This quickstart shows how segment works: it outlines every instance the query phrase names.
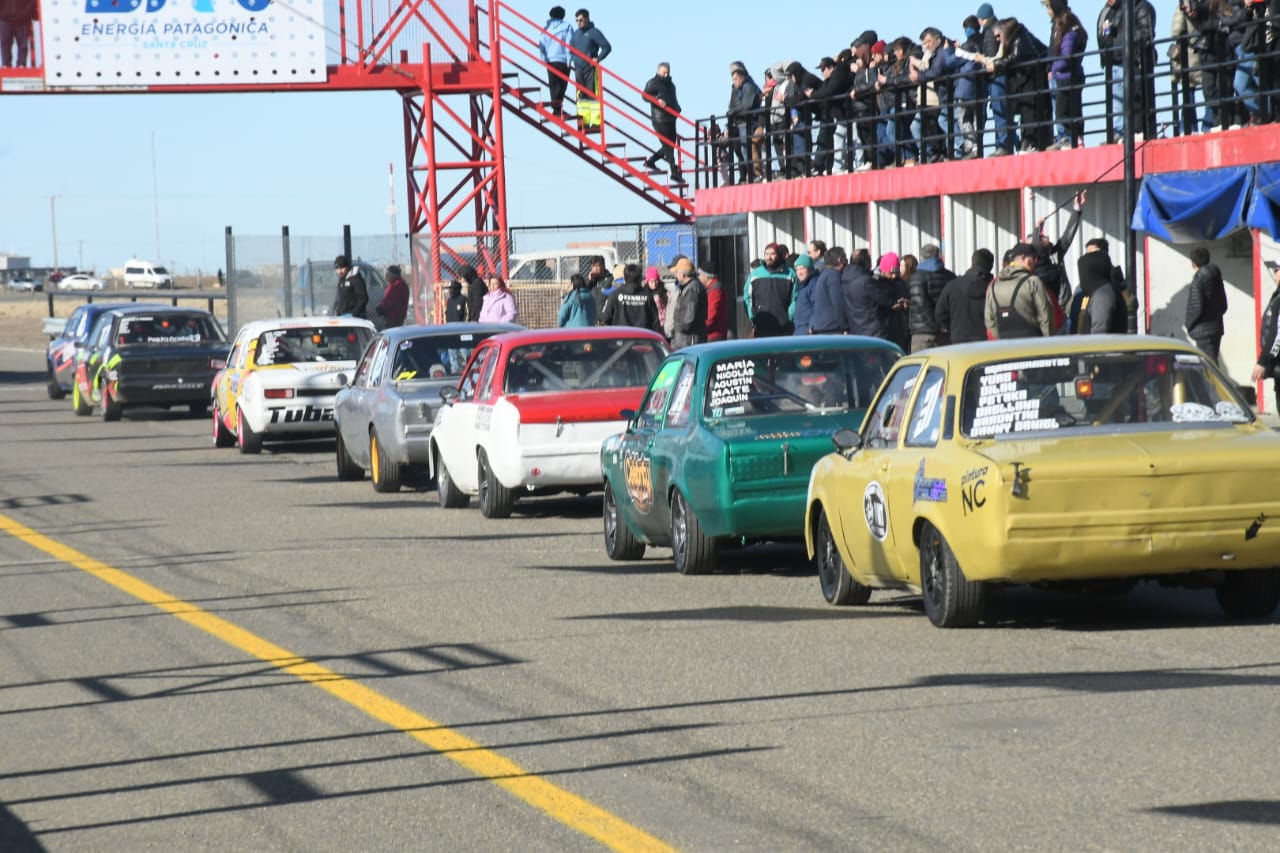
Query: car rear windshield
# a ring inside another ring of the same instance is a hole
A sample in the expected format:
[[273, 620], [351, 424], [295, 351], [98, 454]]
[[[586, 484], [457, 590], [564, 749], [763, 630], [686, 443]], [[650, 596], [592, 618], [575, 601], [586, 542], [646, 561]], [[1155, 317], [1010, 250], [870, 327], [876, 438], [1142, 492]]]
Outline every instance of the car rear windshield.
[[779, 413], [832, 412], [867, 409], [889, 369], [899, 356], [895, 351], [887, 347], [856, 350], [819, 350], [737, 356], [715, 362], [708, 374], [704, 408], [706, 417], [746, 417]]
[[1137, 352], [1105, 352], [1041, 357], [985, 364], [971, 369], [965, 379], [961, 409], [961, 431], [969, 437], [982, 438], [1035, 431], [1113, 427], [1117, 425], [1203, 425], [1209, 423], [1246, 423], [1254, 420], [1251, 412], [1219, 372], [1198, 354], [1156, 350]]
[[666, 347], [657, 341], [628, 338], [604, 339], [545, 342], [516, 348], [510, 354], [504, 382], [504, 393], [512, 394], [646, 386], [667, 354]]
[[321, 326], [269, 330], [260, 335], [257, 341], [254, 363], [260, 366], [311, 362], [358, 361], [374, 332], [363, 326]]
[[162, 315], [134, 315], [121, 317], [116, 332], [116, 343], [122, 345], [143, 343], [156, 344], [219, 342], [225, 340], [221, 329], [210, 315], [204, 314], [166, 314]]
[[404, 340], [396, 345], [391, 376], [398, 381], [418, 379], [436, 379], [460, 376], [473, 350], [480, 342], [495, 333], [491, 332], [476, 332], [445, 335], [433, 334]]

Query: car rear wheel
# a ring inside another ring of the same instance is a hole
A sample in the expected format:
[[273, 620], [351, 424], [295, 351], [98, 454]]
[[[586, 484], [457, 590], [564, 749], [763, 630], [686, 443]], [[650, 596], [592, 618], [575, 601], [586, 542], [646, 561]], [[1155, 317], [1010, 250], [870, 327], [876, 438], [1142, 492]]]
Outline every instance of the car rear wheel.
[[363, 479], [365, 471], [353, 459], [347, 449], [340, 430], [336, 430], [336, 447], [335, 451], [337, 476], [340, 481], [358, 481]]
[[459, 489], [453, 481], [447, 467], [437, 452], [435, 456], [436, 480], [440, 507], [453, 509], [466, 507], [469, 503], [470, 497]]
[[382, 493], [397, 492], [401, 486], [401, 465], [389, 459], [385, 452], [376, 432], [372, 431], [369, 438], [370, 466], [371, 479], [375, 491]]
[[92, 402], [86, 399], [81, 393], [80, 387], [77, 382], [73, 387], [72, 398], [75, 414], [79, 416], [88, 416], [92, 414], [93, 408]]
[[244, 416], [243, 410], [237, 407], [237, 442], [240, 453], [247, 455], [260, 453], [262, 449], [262, 437], [255, 433]]
[[228, 448], [236, 445], [236, 438], [226, 426], [224, 422], [219, 408], [215, 405], [213, 409], [212, 421], [213, 425], [213, 439], [215, 447], [222, 448]]
[[1225, 615], [1232, 619], [1243, 620], [1262, 620], [1270, 617], [1280, 603], [1280, 569], [1227, 571], [1222, 582], [1215, 589], [1217, 600]]
[[708, 573], [714, 568], [718, 546], [715, 540], [704, 535], [697, 517], [689, 507], [682, 493], [677, 490], [674, 494], [671, 507], [671, 536], [674, 565], [679, 573], [689, 575]]
[[47, 367], [47, 392], [49, 398], [57, 400], [65, 398], [66, 392], [57, 381], [55, 371], [50, 363]]
[[921, 531], [919, 544], [921, 585], [925, 612], [932, 623], [939, 628], [971, 627], [981, 620], [985, 603], [986, 588], [980, 584], [971, 583], [965, 577], [954, 554], [945, 539], [931, 523], [925, 522]]
[[488, 461], [486, 451], [480, 450], [478, 457], [478, 482], [480, 510], [486, 518], [505, 518], [510, 517], [515, 500], [513, 490], [507, 488], [496, 478]]
[[604, 541], [607, 554], [612, 560], [638, 560], [644, 557], [646, 545], [635, 537], [622, 518], [612, 486], [607, 480], [604, 485], [603, 512]]
[[817, 525], [817, 536], [815, 544], [817, 571], [823, 596], [829, 604], [840, 606], [867, 604], [871, 596], [872, 588], [856, 582], [847, 570], [835, 541], [828, 519], [824, 511], [820, 510]]
[[104, 385], [102, 391], [102, 416], [104, 421], [109, 422], [119, 421], [122, 416], [122, 405], [116, 401], [110, 391], [110, 385]]

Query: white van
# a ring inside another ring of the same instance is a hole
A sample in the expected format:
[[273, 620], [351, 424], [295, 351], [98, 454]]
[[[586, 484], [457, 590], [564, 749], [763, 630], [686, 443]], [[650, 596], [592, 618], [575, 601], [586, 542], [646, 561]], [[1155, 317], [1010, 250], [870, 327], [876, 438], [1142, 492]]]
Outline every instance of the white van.
[[173, 279], [165, 267], [148, 261], [137, 259], [131, 259], [125, 262], [123, 278], [124, 286], [130, 288], [149, 288], [153, 289], [164, 288], [173, 289]]
[[511, 254], [509, 258], [509, 283], [554, 283], [566, 286], [571, 275], [579, 273], [586, 276], [590, 273], [590, 259], [599, 255], [605, 259], [605, 269], [611, 273], [618, 262], [618, 256], [614, 247], [594, 247]]

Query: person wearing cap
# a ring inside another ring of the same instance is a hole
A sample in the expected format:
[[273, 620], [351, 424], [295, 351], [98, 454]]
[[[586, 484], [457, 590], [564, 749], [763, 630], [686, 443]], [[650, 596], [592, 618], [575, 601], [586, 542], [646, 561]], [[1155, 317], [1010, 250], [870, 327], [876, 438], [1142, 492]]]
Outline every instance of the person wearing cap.
[[706, 290], [695, 273], [695, 266], [688, 257], [681, 256], [674, 261], [670, 269], [676, 280], [677, 294], [671, 310], [671, 331], [670, 336], [672, 347], [676, 349], [704, 342], [708, 339], [706, 326], [708, 305]]
[[642, 279], [643, 272], [639, 264], [629, 263], [623, 267], [623, 281], [607, 300], [603, 314], [598, 319], [599, 325], [625, 326], [636, 327], [661, 332], [662, 328], [655, 303], [648, 289], [644, 287]]
[[815, 273], [812, 259], [807, 254], [800, 254], [794, 260], [793, 268], [797, 282], [793, 307], [793, 335], [806, 335], [811, 333], [811, 321], [814, 305], [814, 291], [811, 286]]
[[705, 289], [707, 305], [706, 320], [706, 340], [710, 342], [724, 340], [728, 337], [729, 319], [729, 302], [717, 272], [707, 261], [698, 264], [697, 274], [700, 282]]
[[777, 243], [769, 243], [764, 250], [763, 262], [748, 275], [743, 288], [743, 302], [752, 330], [752, 337], [768, 337], [792, 334], [798, 280], [793, 267], [788, 264]]
[[[828, 56], [821, 58], [817, 67], [824, 80], [820, 86], [806, 90], [805, 94], [818, 106], [820, 122], [810, 175], [827, 175], [844, 172], [844, 152], [845, 144], [837, 145], [837, 134], [841, 137], [842, 144], [847, 139], [846, 126], [846, 117], [852, 105], [849, 97], [853, 80], [848, 61], [842, 62]], [[837, 147], [841, 149], [840, 158], [836, 157]]]
[[1269, 377], [1273, 380], [1273, 391], [1277, 401], [1280, 401], [1280, 263], [1269, 259], [1263, 265], [1266, 272], [1272, 279], [1276, 286], [1262, 315], [1260, 330], [1260, 351], [1251, 375], [1251, 381], [1257, 384]]
[[336, 296], [332, 311], [335, 316], [350, 316], [363, 319], [366, 313], [368, 298], [367, 285], [358, 267], [354, 267], [347, 255], [338, 255], [333, 264], [338, 277]]
[[1018, 243], [1009, 252], [1009, 262], [988, 289], [984, 307], [984, 323], [991, 338], [997, 339], [1051, 336], [1054, 330], [1054, 314], [1050, 297], [1034, 271], [1039, 256], [1037, 250], [1028, 243]]
[[1224, 317], [1228, 307], [1227, 296], [1221, 271], [1210, 259], [1210, 253], [1203, 247], [1198, 247], [1190, 251], [1190, 260], [1194, 273], [1189, 289], [1184, 326], [1188, 335], [1198, 348], [1207, 354], [1212, 361], [1219, 363], [1221, 339], [1224, 333]]
[[[1004, 71], [990, 70], [985, 79], [985, 86], [979, 86], [979, 97], [989, 101], [995, 134], [995, 149], [991, 152], [991, 156], [1009, 155], [1018, 149], [1019, 141], [1016, 129], [1008, 120], [1011, 113], [1007, 99], [1007, 80]], [[981, 27], [980, 38], [981, 47], [980, 52], [985, 59], [991, 59], [999, 55], [1001, 47], [996, 31], [998, 20], [991, 4], [981, 3], [975, 14]], [[979, 135], [985, 125], [986, 115], [985, 106], [980, 106], [978, 117]]]
[[[726, 114], [730, 161], [729, 165], [731, 182], [742, 183], [752, 183], [754, 173], [759, 172], [759, 164], [750, 162], [749, 147], [756, 127], [760, 120], [761, 91], [746, 69], [739, 64], [731, 72], [731, 93]], [[733, 181], [734, 163], [735, 159], [740, 170], [737, 182]]]
[[816, 119], [814, 105], [805, 94], [805, 90], [819, 87], [823, 81], [797, 61], [791, 61], [786, 68], [786, 75], [791, 87], [785, 104], [789, 113], [791, 130], [791, 153], [786, 174], [791, 178], [806, 177], [812, 165], [812, 126]]
[[[873, 49], [876, 44], [880, 44], [880, 56], [883, 57], [883, 42], [868, 43], [861, 37], [853, 42], [853, 53], [849, 114], [856, 132], [859, 151], [856, 158], [851, 158], [851, 165], [855, 171], [864, 171], [876, 167], [879, 115], [877, 99], [878, 61], [873, 58]], [[852, 150], [852, 138], [849, 145]]]
[[484, 298], [487, 292], [487, 286], [474, 267], [469, 264], [462, 264], [457, 271], [458, 279], [463, 286], [467, 303], [466, 319], [475, 323], [483, 307]]
[[453, 279], [448, 286], [448, 294], [445, 300], [445, 322], [465, 322], [468, 318], [468, 303], [467, 298], [463, 293], [463, 283], [457, 279]]
[[646, 84], [643, 91], [650, 99], [651, 122], [658, 137], [659, 148], [645, 162], [646, 169], [655, 170], [660, 159], [669, 162], [669, 175], [672, 183], [683, 183], [682, 173], [677, 159], [674, 146], [678, 145], [676, 117], [681, 111], [674, 83], [671, 79], [669, 62], [659, 62], [654, 76]]
[[410, 295], [408, 286], [402, 275], [402, 271], [399, 265], [393, 264], [386, 268], [387, 284], [380, 302], [371, 310], [369, 318], [379, 330], [397, 327], [404, 324], [407, 313]]
[[562, 6], [556, 5], [550, 9], [549, 16], [538, 44], [541, 59], [547, 67], [549, 94], [548, 106], [556, 118], [560, 118], [569, 77], [571, 55], [568, 47], [573, 41], [574, 28], [565, 20], [566, 12]]

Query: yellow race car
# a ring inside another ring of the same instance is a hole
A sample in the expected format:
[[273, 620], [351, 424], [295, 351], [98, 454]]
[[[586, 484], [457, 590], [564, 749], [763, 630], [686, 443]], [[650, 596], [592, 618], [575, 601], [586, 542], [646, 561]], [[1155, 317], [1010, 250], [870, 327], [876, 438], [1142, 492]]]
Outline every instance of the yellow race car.
[[1265, 619], [1280, 602], [1280, 435], [1260, 424], [1227, 377], [1194, 347], [1157, 337], [1088, 335], [964, 344], [923, 351], [897, 361], [858, 431], [842, 430], [834, 438], [838, 451], [823, 457], [811, 471], [804, 528], [809, 555], [816, 559], [823, 596], [833, 605], [865, 604], [875, 588], [920, 591], [926, 614], [938, 627], [965, 627], [981, 622], [987, 590], [998, 583], [1117, 587], [1149, 579], [1165, 584], [1214, 588], [1222, 610], [1233, 619]]

